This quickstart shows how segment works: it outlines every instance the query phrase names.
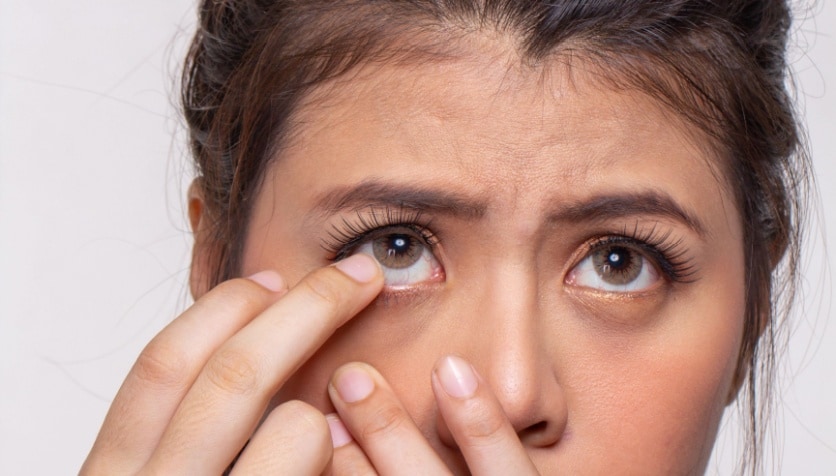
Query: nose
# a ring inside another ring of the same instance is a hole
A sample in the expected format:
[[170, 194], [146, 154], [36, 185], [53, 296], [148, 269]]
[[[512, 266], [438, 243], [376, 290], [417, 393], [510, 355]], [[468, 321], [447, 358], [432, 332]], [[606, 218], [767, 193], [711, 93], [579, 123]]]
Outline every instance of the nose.
[[[496, 282], [483, 288], [485, 292], [475, 309], [459, 311], [467, 314], [470, 327], [467, 336], [462, 337], [459, 353], [472, 364], [490, 386], [523, 444], [528, 447], [546, 447], [556, 444], [564, 433], [568, 417], [568, 408], [560, 382], [554, 346], [559, 345], [559, 340], [549, 328], [549, 320], [541, 310], [536, 278], [518, 269], [517, 272], [502, 272]], [[444, 424], [440, 421], [439, 432], [441, 440], [450, 447], [455, 447], [455, 442]]]

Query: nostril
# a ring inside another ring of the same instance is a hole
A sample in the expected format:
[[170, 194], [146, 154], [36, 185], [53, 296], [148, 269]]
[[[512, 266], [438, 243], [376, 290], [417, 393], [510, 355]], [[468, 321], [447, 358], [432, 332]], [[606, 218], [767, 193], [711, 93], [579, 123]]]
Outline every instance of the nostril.
[[546, 421], [540, 421], [540, 422], [530, 426], [522, 431], [526, 431], [534, 433], [540, 433], [546, 430], [547, 425], [548, 425]]
[[543, 447], [554, 445], [559, 441], [562, 433], [556, 424], [551, 424], [547, 421], [540, 421], [517, 432], [520, 440], [523, 444], [528, 446]]

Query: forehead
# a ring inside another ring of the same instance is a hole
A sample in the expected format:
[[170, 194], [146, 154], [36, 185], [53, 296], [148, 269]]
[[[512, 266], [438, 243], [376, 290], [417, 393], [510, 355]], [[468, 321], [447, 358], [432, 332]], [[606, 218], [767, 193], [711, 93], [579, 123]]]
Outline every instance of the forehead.
[[[587, 193], [631, 191], [637, 187], [662, 189], [687, 204], [700, 204], [722, 214], [726, 195], [718, 179], [718, 159], [710, 153], [710, 144], [678, 117], [641, 92], [611, 88], [599, 69], [577, 60], [571, 66], [557, 59], [544, 67], [526, 67], [509, 49], [485, 48], [480, 52], [448, 60], [403, 65], [375, 64], [316, 89], [301, 106], [296, 116], [297, 129], [290, 144], [277, 159], [276, 171], [294, 177], [310, 197], [336, 183], [349, 184], [381, 177], [451, 188], [482, 196], [497, 207], [536, 209], [546, 202], [576, 199]], [[715, 203], [704, 203], [705, 194], [718, 198]]]

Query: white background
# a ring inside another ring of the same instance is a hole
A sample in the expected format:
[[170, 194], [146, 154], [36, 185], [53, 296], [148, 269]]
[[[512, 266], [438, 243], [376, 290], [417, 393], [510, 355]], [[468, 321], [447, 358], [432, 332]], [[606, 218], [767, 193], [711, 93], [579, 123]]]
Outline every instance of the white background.
[[[0, 474], [66, 474], [78, 471], [114, 394], [140, 348], [188, 302], [186, 288], [190, 241], [181, 204], [190, 175], [181, 122], [173, 105], [177, 68], [194, 21], [191, 0], [122, 0], [98, 1], [0, 0]], [[832, 286], [829, 274], [836, 262], [824, 252], [824, 244], [835, 250], [836, 184], [836, 2], [799, 11], [806, 21], [797, 25], [792, 57], [807, 120], [821, 195], [820, 214], [809, 235], [802, 302], [788, 330], [792, 335], [783, 357], [777, 442], [768, 459], [776, 462], [775, 474], [836, 474], [836, 324], [830, 323]], [[730, 474], [739, 437], [733, 422], [724, 426], [709, 473]]]

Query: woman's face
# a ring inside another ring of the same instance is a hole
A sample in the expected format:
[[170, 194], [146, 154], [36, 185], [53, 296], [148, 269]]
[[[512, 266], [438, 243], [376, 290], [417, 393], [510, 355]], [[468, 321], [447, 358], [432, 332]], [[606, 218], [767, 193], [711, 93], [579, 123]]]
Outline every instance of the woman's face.
[[580, 65], [532, 70], [495, 51], [453, 61], [370, 67], [315, 92], [301, 108], [292, 141], [271, 165], [255, 202], [244, 253], [242, 275], [269, 268], [279, 270], [291, 285], [315, 268], [354, 253], [374, 254], [386, 273], [388, 285], [377, 301], [346, 325], [284, 386], [275, 400], [302, 399], [326, 412], [333, 411], [325, 388], [335, 368], [349, 361], [365, 361], [381, 371], [430, 443], [452, 467], [464, 472], [463, 462], [435, 406], [429, 375], [436, 360], [451, 353], [470, 361], [489, 384], [540, 471], [548, 474], [603, 473], [701, 473], [709, 456], [722, 410], [736, 391], [733, 384], [744, 317], [744, 267], [740, 219], [714, 158], [681, 121], [640, 93], [607, 89]]

